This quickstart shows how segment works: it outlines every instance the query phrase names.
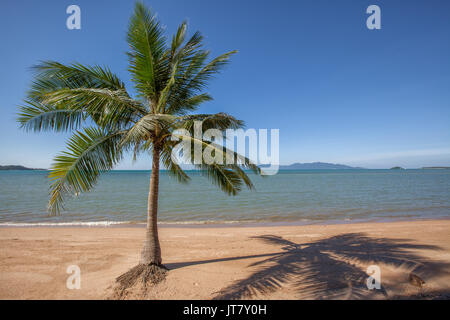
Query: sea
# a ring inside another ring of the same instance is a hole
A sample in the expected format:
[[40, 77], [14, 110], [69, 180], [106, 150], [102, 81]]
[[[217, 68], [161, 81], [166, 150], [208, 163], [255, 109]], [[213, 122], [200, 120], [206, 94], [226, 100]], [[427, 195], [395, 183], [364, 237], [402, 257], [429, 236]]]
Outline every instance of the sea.
[[[253, 190], [243, 190], [236, 196], [227, 196], [199, 171], [187, 171], [192, 180], [186, 184], [180, 184], [165, 171], [161, 171], [158, 218], [160, 223], [169, 225], [242, 224], [295, 224], [346, 223], [352, 222], [450, 218], [450, 170], [419, 169], [415, 170], [318, 170], [280, 171], [277, 175], [261, 177], [249, 174], [255, 186]], [[68, 199], [64, 211], [58, 216], [49, 216], [46, 210], [49, 197], [49, 185], [48, 171], [0, 171], [0, 226], [63, 226], [68, 225], [105, 226], [139, 224], [145, 224], [150, 171], [113, 171], [103, 174], [95, 188], [91, 191]]]

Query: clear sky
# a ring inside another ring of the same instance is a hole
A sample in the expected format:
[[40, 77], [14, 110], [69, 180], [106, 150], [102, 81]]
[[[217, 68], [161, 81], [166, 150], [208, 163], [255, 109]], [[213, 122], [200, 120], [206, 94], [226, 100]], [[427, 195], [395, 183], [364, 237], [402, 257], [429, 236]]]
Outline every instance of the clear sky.
[[[156, 0], [144, 2], [154, 9], [170, 36], [182, 20], [187, 20], [191, 33], [199, 29], [206, 38], [206, 46], [216, 55], [236, 48], [239, 52], [221, 75], [213, 81], [209, 91], [216, 99], [204, 105], [199, 112], [227, 112], [245, 121], [249, 128], [280, 128], [280, 160], [282, 164], [317, 161], [342, 163], [373, 168], [384, 168], [398, 165], [409, 168], [436, 165], [450, 166], [450, 1], [315, 0], [279, 1], [229, 0]], [[54, 156], [63, 149], [67, 134], [21, 132], [15, 120], [15, 114], [31, 81], [30, 67], [40, 60], [55, 60], [65, 63], [76, 62], [107, 65], [132, 88], [127, 71], [126, 45], [125, 37], [128, 21], [133, 9], [134, 1], [63, 0], [47, 1], [3, 0], [0, 5], [1, 63], [0, 86], [0, 164], [19, 164], [31, 167], [49, 167]], [[81, 7], [81, 30], [67, 30], [66, 25], [66, 7], [75, 3]], [[371, 3], [381, 7], [381, 30], [369, 30], [366, 26], [366, 9]], [[118, 169], [150, 169], [150, 160], [145, 157], [132, 166], [130, 157]]]

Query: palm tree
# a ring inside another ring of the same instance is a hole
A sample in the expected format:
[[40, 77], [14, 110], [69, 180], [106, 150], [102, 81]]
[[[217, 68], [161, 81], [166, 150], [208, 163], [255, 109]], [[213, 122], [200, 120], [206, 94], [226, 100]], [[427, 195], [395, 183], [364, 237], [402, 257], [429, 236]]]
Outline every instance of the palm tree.
[[[171, 155], [177, 143], [170, 137], [180, 128], [192, 133], [195, 121], [202, 121], [202, 130], [213, 128], [221, 130], [243, 127], [243, 122], [225, 113], [211, 114], [191, 114], [201, 103], [211, 100], [211, 96], [203, 91], [211, 78], [226, 65], [234, 51], [228, 52], [209, 61], [209, 51], [203, 49], [201, 33], [197, 32], [187, 39], [187, 24], [183, 22], [170, 42], [164, 37], [161, 25], [142, 3], [137, 3], [129, 23], [127, 39], [130, 49], [128, 53], [129, 69], [136, 93], [135, 99], [128, 93], [123, 82], [106, 67], [81, 65], [77, 63], [67, 65], [52, 61], [42, 62], [34, 67], [35, 77], [24, 104], [20, 109], [18, 120], [24, 129], [37, 131], [50, 130], [60, 132], [75, 131], [67, 144], [68, 150], [55, 157], [49, 176], [52, 181], [48, 209], [50, 214], [57, 215], [63, 210], [63, 202], [68, 195], [91, 190], [101, 174], [111, 169], [130, 151], [134, 158], [143, 153], [149, 153], [153, 156], [148, 202], [146, 236], [137, 273], [141, 273], [150, 266], [162, 267], [162, 263], [157, 224], [159, 175], [160, 161], [169, 173], [181, 182], [186, 182], [190, 179], [177, 162], [172, 161]], [[216, 143], [186, 135], [182, 138], [225, 157], [225, 152], [232, 152], [235, 161], [231, 164], [216, 163], [195, 165], [227, 194], [236, 195], [244, 185], [252, 189], [252, 183], [244, 170], [248, 168], [259, 175], [260, 169], [247, 158], [231, 151]], [[184, 154], [184, 158], [192, 159], [192, 154]]]

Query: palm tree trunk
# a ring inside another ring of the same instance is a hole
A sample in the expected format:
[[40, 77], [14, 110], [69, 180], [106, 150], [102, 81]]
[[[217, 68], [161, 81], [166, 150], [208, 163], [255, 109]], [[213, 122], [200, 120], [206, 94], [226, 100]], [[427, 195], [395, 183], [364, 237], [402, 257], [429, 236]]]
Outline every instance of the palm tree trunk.
[[150, 181], [150, 188], [148, 196], [148, 204], [147, 219], [146, 236], [141, 256], [140, 264], [150, 265], [152, 264], [161, 265], [162, 262], [160, 245], [158, 235], [157, 223], [158, 201], [159, 177], [159, 166], [160, 154], [158, 148], [154, 147], [153, 152], [153, 160]]

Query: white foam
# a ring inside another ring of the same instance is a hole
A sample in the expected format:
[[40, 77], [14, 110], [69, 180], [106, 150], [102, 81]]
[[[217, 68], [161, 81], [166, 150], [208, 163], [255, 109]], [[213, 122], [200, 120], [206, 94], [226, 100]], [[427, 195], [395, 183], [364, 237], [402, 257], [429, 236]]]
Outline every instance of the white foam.
[[16, 223], [12, 222], [0, 223], [0, 228], [1, 226], [14, 227], [24, 227], [47, 226], [107, 226], [123, 224], [133, 224], [133, 222], [125, 221], [126, 222], [112, 221], [92, 221], [88, 222], [50, 222], [28, 223]]
[[[31, 223], [9, 222], [0, 223], [0, 227], [27, 227], [66, 226], [91, 226], [93, 227], [98, 226], [102, 226], [106, 227], [116, 225], [145, 225], [145, 222], [121, 221], [83, 221], [85, 222], [77, 221], [72, 222], [39, 222]], [[194, 225], [217, 224], [230, 224], [247, 223], [258, 222], [251, 220], [246, 221], [230, 220], [226, 221], [218, 220], [200, 220], [195, 221], [161, 221], [157, 224], [166, 225]]]

